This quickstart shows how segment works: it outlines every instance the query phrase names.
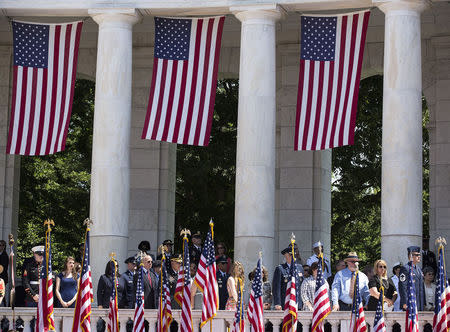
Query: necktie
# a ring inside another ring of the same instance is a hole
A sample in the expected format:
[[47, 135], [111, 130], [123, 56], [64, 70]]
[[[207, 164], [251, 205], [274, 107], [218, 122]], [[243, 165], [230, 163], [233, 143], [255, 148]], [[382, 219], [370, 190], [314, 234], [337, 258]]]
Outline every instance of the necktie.
[[349, 296], [353, 299], [353, 296], [355, 284], [356, 278], [355, 279], [355, 274], [356, 273], [352, 272], [352, 276], [350, 286]]
[[149, 281], [151, 287], [153, 288], [152, 281], [150, 273], [150, 271], [148, 271], [147, 274]]

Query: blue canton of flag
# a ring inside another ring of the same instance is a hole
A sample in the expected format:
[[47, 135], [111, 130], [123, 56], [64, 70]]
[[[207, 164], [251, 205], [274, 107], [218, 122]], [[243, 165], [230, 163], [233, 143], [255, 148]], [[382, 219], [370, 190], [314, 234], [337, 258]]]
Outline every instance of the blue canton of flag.
[[13, 21], [12, 24], [13, 28], [14, 50], [14, 65], [19, 66], [41, 68], [47, 68], [48, 64], [48, 53], [49, 31], [49, 25], [37, 24], [31, 24]]
[[189, 56], [190, 39], [192, 19], [176, 19], [159, 17], [155, 17], [155, 57], [162, 59], [173, 60], [187, 60]]
[[409, 262], [409, 273], [407, 285], [408, 299], [407, 303], [406, 318], [406, 332], [419, 332], [418, 321], [418, 316], [416, 299], [415, 288], [414, 282], [413, 267], [411, 262]]
[[385, 332], [386, 330], [383, 311], [384, 290], [383, 288], [380, 292], [379, 300], [378, 300], [374, 321], [373, 327], [374, 332]]
[[337, 17], [325, 17], [303, 16], [301, 18], [302, 33], [301, 44], [301, 60], [326, 61], [333, 61], [335, 57], [336, 27]]
[[139, 270], [137, 281], [136, 300], [136, 307], [140, 307], [142, 305], [143, 301], [143, 294], [144, 294], [142, 285], [143, 279], [143, 267], [141, 266]]

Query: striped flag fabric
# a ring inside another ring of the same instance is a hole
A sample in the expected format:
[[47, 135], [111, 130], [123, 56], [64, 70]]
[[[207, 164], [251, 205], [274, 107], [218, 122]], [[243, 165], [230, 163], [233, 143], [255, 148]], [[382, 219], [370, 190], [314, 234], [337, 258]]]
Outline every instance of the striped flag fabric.
[[159, 302], [158, 327], [158, 332], [168, 332], [172, 321], [173, 320], [171, 303], [169, 283], [166, 268], [166, 258], [164, 254], [161, 261], [161, 274], [160, 278], [161, 282], [161, 290]]
[[353, 295], [352, 311], [349, 332], [363, 332], [367, 331], [367, 328], [365, 320], [365, 315], [361, 298], [359, 286], [359, 271], [355, 271], [357, 272], [353, 272], [355, 280], [354, 294]]
[[285, 303], [284, 310], [284, 314], [282, 326], [282, 332], [297, 332], [297, 317], [298, 309], [296, 289], [296, 280], [297, 270], [295, 260], [293, 259], [291, 264], [290, 271], [290, 279], [287, 284], [286, 289]]
[[416, 300], [415, 288], [414, 283], [414, 279], [412, 263], [409, 261], [409, 272], [407, 286], [408, 297], [406, 313], [406, 325], [405, 332], [419, 332], [418, 319], [418, 314]]
[[237, 284], [238, 298], [236, 307], [235, 316], [232, 332], [245, 332], [244, 315], [244, 302], [242, 298], [243, 287], [242, 282], [240, 278], [237, 278]]
[[86, 230], [83, 257], [83, 263], [79, 280], [77, 294], [75, 310], [72, 328], [72, 332], [91, 332], [91, 306], [93, 299], [92, 295], [93, 293], [90, 263], [90, 255], [89, 251], [90, 245], [90, 230], [89, 226]]
[[78, 53], [81, 32], [83, 21], [61, 24], [43, 24], [12, 21], [14, 62], [13, 71], [13, 84], [11, 106], [11, 112], [7, 148], [7, 154], [34, 155], [48, 155], [64, 150], [72, 108]]
[[218, 290], [214, 245], [213, 237], [214, 237], [213, 229], [214, 225], [212, 221], [210, 221], [210, 229], [207, 234], [205, 242], [200, 259], [195, 279], [194, 281], [197, 286], [203, 293], [202, 306], [202, 319], [201, 326], [204, 326], [207, 322], [211, 320], [216, 316], [219, 305]]
[[312, 322], [312, 332], [323, 332], [323, 322], [326, 317], [330, 314], [331, 310], [330, 302], [328, 294], [328, 284], [325, 280], [323, 273], [323, 267], [324, 263], [323, 258], [323, 253], [320, 253], [318, 260], [318, 267], [316, 281], [316, 285], [314, 299], [314, 306]]
[[110, 262], [111, 266], [111, 269], [114, 287], [112, 287], [112, 290], [109, 303], [108, 321], [107, 328], [108, 332], [119, 332], [118, 308], [118, 303], [117, 286], [118, 282], [116, 268], [117, 270], [116, 261], [112, 257]]
[[145, 332], [144, 319], [144, 299], [143, 276], [143, 266], [140, 266], [138, 273], [137, 282], [136, 293], [136, 297], [135, 310], [133, 324], [133, 332]]
[[384, 299], [384, 288], [382, 285], [379, 299], [377, 305], [374, 321], [373, 327], [373, 331], [376, 332], [386, 332], [386, 327], [384, 317], [383, 307]]
[[175, 299], [181, 307], [181, 315], [180, 332], [193, 332], [193, 326], [191, 304], [191, 293], [190, 289], [191, 285], [190, 268], [190, 262], [188, 240], [186, 234], [183, 239], [183, 263], [180, 269], [178, 276], [177, 284], [175, 292]]
[[35, 328], [35, 332], [40, 332], [55, 331], [55, 326], [53, 310], [53, 284], [51, 244], [51, 238], [50, 240], [51, 230], [46, 230], [45, 247], [45, 254], [40, 272], [39, 295]]
[[149, 139], [191, 145], [207, 146], [209, 142], [216, 90], [218, 66], [223, 26], [225, 16], [189, 18], [175, 18], [155, 17], [155, 41], [153, 71], [148, 107], [141, 139]]
[[433, 332], [448, 332], [447, 326], [449, 319], [447, 314], [448, 300], [447, 298], [448, 294], [448, 281], [446, 277], [446, 273], [444, 265], [444, 248], [441, 243], [438, 249], [438, 272], [436, 276], [436, 285], [437, 285], [435, 293], [435, 304], [433, 322]]
[[265, 326], [264, 328], [263, 305], [263, 297], [262, 266], [262, 259], [261, 256], [258, 260], [254, 278], [252, 281], [252, 286], [248, 305], [247, 316], [253, 332], [264, 332]]
[[359, 86], [364, 49], [367, 28], [370, 14], [370, 10], [337, 15], [302, 15], [301, 20], [301, 42], [300, 65], [295, 132], [294, 150], [318, 150], [353, 144]]

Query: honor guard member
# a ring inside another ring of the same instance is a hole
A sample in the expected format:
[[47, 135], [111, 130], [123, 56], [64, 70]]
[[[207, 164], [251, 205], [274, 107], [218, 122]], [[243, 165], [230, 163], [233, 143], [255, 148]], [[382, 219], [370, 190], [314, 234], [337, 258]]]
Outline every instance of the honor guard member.
[[136, 267], [135, 261], [134, 257], [130, 257], [126, 259], [124, 263], [127, 264], [127, 271], [120, 276], [123, 280], [123, 284], [125, 285], [125, 293], [123, 297], [122, 297], [124, 304], [123, 302], [123, 307], [125, 308], [134, 309], [133, 294], [134, 290], [133, 279], [135, 273]]
[[218, 269], [216, 273], [219, 292], [219, 310], [225, 310], [226, 303], [228, 299], [229, 295], [227, 288], [227, 283], [228, 279], [230, 276], [230, 274], [226, 273], [227, 268], [228, 264], [228, 261], [226, 256], [222, 255], [217, 258], [216, 261]]
[[[322, 251], [323, 253], [323, 244], [319, 241], [313, 244], [313, 250], [314, 254], [310, 257], [308, 258], [307, 263], [308, 266], [312, 266], [313, 262], [318, 262], [318, 256]], [[327, 257], [324, 256], [324, 264], [323, 275], [325, 279], [328, 279], [331, 275], [331, 266], [329, 261]]]
[[[290, 267], [293, 260], [292, 253], [292, 246], [290, 243], [289, 246], [280, 252], [285, 257], [286, 262], [277, 266], [274, 273], [272, 289], [273, 295], [274, 306], [275, 310], [281, 310], [284, 306], [286, 291], [287, 284], [290, 280]], [[303, 268], [301, 264], [296, 264], [297, 271], [298, 275], [296, 277], [296, 298], [299, 308], [303, 307], [300, 293], [301, 282], [303, 281]], [[297, 247], [297, 244], [294, 244], [294, 251]]]
[[407, 307], [408, 295], [408, 286], [407, 288], [409, 273], [409, 269], [412, 268], [412, 270], [416, 295], [416, 303], [418, 312], [424, 310], [425, 297], [424, 278], [422, 271], [419, 266], [421, 258], [421, 254], [420, 247], [416, 246], [411, 246], [407, 248], [409, 262], [407, 266], [402, 266], [400, 270], [399, 277], [399, 284], [400, 304], [400, 308], [405, 311]]
[[191, 236], [191, 245], [189, 248], [190, 262], [195, 264], [198, 265], [199, 263], [202, 251], [202, 246], [201, 248], [202, 243], [201, 234], [200, 232], [197, 232]]
[[23, 276], [23, 285], [25, 289], [26, 295], [25, 302], [27, 307], [37, 307], [39, 299], [39, 276], [40, 270], [43, 260], [44, 250], [44, 246], [40, 245], [32, 248], [33, 258], [27, 260], [27, 262], [24, 267]]
[[182, 261], [182, 257], [183, 256], [179, 255], [170, 259], [170, 266], [168, 270], [167, 268], [167, 273], [170, 292], [170, 294], [172, 302], [172, 309], [181, 309], [181, 308], [177, 301], [174, 300], [175, 291], [178, 278], [178, 273], [181, 267]]

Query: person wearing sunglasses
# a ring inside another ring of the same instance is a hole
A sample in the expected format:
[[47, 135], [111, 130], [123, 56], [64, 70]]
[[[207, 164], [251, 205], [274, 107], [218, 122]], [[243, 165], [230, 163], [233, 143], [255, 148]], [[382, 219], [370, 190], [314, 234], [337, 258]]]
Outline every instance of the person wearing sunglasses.
[[25, 303], [27, 307], [37, 307], [39, 299], [39, 274], [41, 265], [43, 261], [44, 250], [44, 246], [39, 245], [32, 248], [33, 258], [28, 259], [24, 266], [23, 275], [23, 283], [25, 290], [26, 294]]
[[381, 285], [384, 289], [384, 311], [393, 311], [394, 306], [394, 302], [396, 301], [398, 294], [392, 279], [387, 276], [387, 265], [385, 261], [381, 259], [375, 261], [373, 269], [374, 275], [369, 281], [369, 286], [370, 296], [367, 308], [370, 311], [376, 311], [378, 300], [381, 295]]
[[411, 267], [413, 275], [416, 297], [416, 303], [418, 311], [424, 311], [425, 295], [424, 276], [419, 264], [421, 260], [421, 251], [419, 246], [411, 246], [407, 248], [409, 262], [407, 266], [402, 266], [400, 271], [399, 278], [399, 286], [398, 292], [400, 296], [400, 308], [406, 312], [407, 307], [408, 295], [408, 280]]

